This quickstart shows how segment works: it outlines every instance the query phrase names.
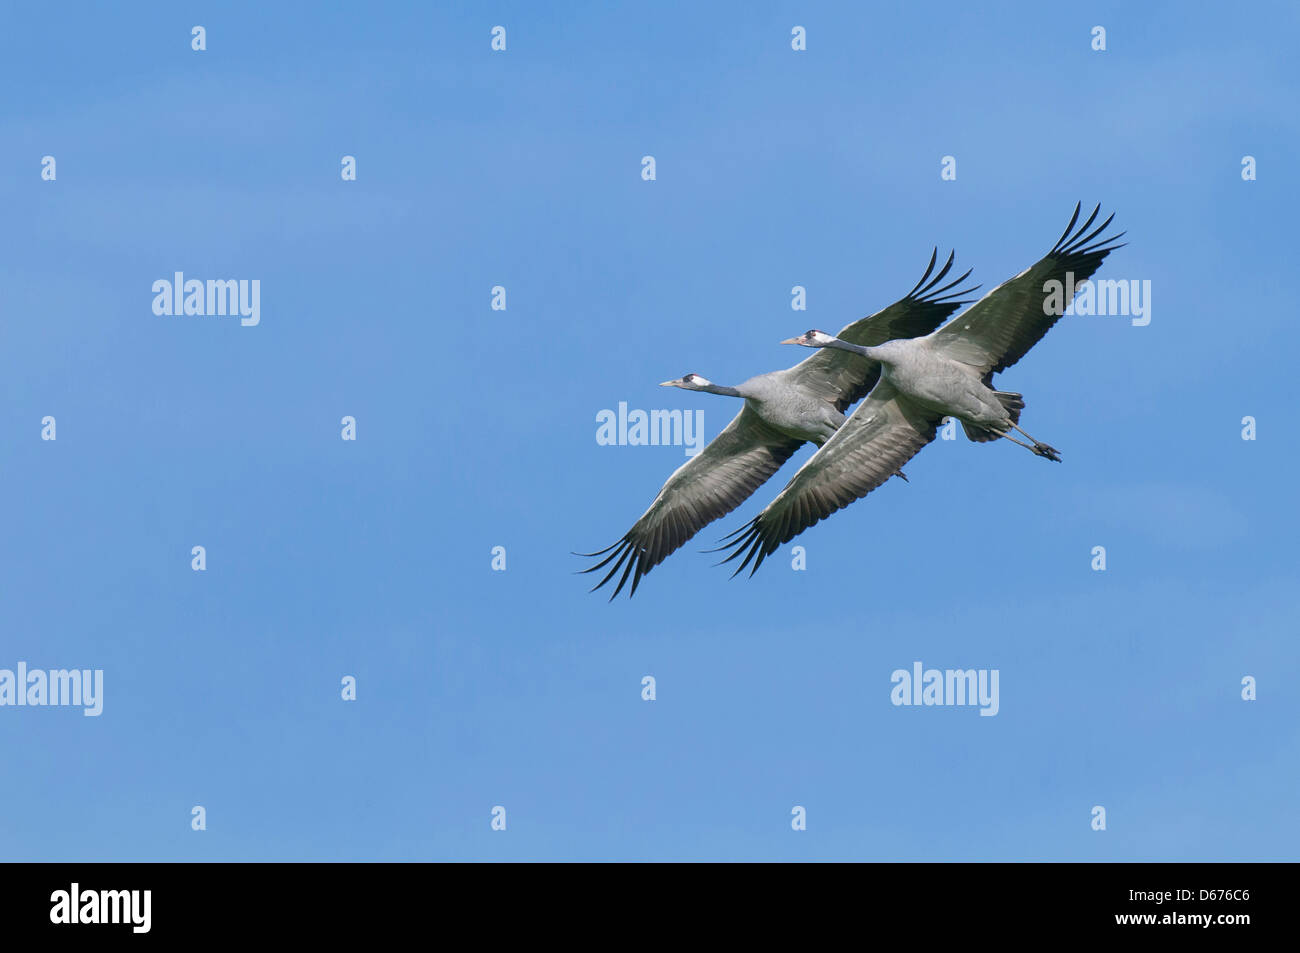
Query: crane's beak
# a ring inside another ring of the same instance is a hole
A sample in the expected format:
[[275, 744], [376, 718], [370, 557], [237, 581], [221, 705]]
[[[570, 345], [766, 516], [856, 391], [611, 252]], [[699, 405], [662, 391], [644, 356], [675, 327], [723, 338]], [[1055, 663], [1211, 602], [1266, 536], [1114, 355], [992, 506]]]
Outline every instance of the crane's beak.
[[676, 386], [680, 383], [680, 379], [676, 380], [672, 380], [661, 382], [658, 386]]
[[783, 340], [779, 343], [783, 345], [800, 345], [804, 343], [804, 338], [801, 336]]

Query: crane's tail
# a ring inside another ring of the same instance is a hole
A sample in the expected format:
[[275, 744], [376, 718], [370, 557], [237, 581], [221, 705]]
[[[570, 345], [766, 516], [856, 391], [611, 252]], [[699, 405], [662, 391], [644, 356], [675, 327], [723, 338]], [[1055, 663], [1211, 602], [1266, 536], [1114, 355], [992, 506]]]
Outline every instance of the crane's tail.
[[1014, 392], [993, 391], [994, 395], [1008, 412], [1013, 423], [1018, 423], [1022, 412], [1026, 405], [1022, 394]]
[[[1013, 424], [1017, 424], [1025, 404], [1022, 394], [1014, 392], [993, 391], [994, 395], [999, 401], [1007, 412]], [[962, 421], [963, 429], [969, 440], [976, 442], [987, 442], [1000, 439], [1000, 435], [990, 430]]]

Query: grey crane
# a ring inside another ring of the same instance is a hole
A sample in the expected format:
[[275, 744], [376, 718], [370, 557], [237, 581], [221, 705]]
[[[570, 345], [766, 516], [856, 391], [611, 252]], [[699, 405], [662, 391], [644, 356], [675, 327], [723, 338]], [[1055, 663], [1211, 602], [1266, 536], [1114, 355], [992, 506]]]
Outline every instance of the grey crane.
[[[641, 578], [695, 535], [701, 528], [732, 511], [769, 478], [805, 441], [824, 446], [847, 419], [845, 410], [877, 386], [881, 365], [873, 358], [843, 350], [826, 349], [787, 369], [753, 377], [734, 387], [717, 385], [693, 373], [661, 385], [745, 399], [743, 409], [717, 437], [671, 475], [647, 510], [618, 542], [596, 553], [574, 554], [590, 558], [606, 557], [581, 573], [593, 572], [613, 564], [592, 591], [600, 588], [623, 570], [610, 600], [617, 596], [631, 576], [630, 596], [635, 594]], [[907, 295], [879, 312], [849, 324], [838, 333], [841, 340], [866, 347], [930, 332], [968, 300], [957, 300], [976, 288], [954, 289], [968, 278], [970, 271], [940, 286], [953, 266], [953, 253], [936, 275], [937, 247], [923, 276]]]
[[[1079, 283], [1093, 275], [1124, 233], [1099, 238], [1114, 216], [1089, 232], [1100, 211], [1099, 205], [1076, 231], [1081, 207], [1077, 204], [1069, 224], [1052, 250], [1037, 263], [991, 291], [944, 326], [926, 336], [865, 347], [815, 329], [781, 343], [838, 350], [868, 357], [882, 366], [879, 382], [842, 427], [798, 470], [778, 496], [751, 521], [727, 537], [721, 550], [731, 550], [723, 564], [745, 555], [733, 576], [752, 562], [751, 576], [777, 547], [878, 487], [933, 439], [944, 417], [959, 419], [968, 438], [979, 443], [1005, 438], [1047, 459], [1060, 462], [1059, 451], [1022, 431], [1018, 422], [1025, 405], [1022, 394], [992, 389], [992, 377], [1017, 363], [1061, 317], [1065, 305], [1055, 306], [1047, 282], [1065, 283], [1070, 272]], [[1011, 434], [1012, 429], [1027, 439], [1027, 443]]]

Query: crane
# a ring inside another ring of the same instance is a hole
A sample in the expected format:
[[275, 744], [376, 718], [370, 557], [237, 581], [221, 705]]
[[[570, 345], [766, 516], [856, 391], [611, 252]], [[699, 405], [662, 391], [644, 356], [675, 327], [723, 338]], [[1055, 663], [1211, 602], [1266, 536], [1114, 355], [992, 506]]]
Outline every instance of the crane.
[[876, 489], [932, 440], [944, 417], [959, 419], [968, 438], [979, 443], [1007, 439], [1048, 460], [1060, 462], [1060, 451], [1022, 431], [1018, 423], [1025, 404], [1022, 394], [993, 389], [992, 377], [1017, 363], [1062, 316], [1066, 303], [1053, 303], [1052, 282], [1083, 281], [1093, 275], [1124, 233], [1099, 238], [1114, 218], [1113, 214], [1093, 230], [1101, 205], [1076, 229], [1081, 207], [1078, 203], [1064, 233], [1048, 254], [1015, 277], [999, 285], [944, 326], [924, 336], [864, 346], [815, 329], [781, 343], [853, 353], [878, 362], [882, 369], [878, 383], [845, 424], [797, 471], [780, 494], [752, 520], [727, 537], [718, 551], [731, 550], [723, 564], [744, 556], [733, 577], [752, 562], [751, 576], [776, 548], [823, 519]]

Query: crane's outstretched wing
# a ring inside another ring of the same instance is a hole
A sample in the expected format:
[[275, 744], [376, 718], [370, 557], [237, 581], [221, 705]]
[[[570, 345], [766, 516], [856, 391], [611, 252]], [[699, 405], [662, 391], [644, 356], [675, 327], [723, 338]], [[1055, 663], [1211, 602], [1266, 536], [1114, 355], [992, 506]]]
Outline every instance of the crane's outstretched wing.
[[720, 548], [733, 550], [723, 564], [745, 555], [733, 576], [753, 561], [752, 575], [770, 553], [809, 527], [882, 485], [902, 466], [934, 438], [942, 416], [921, 409], [902, 399], [891, 384], [881, 381], [842, 427], [801, 467], [780, 494], [749, 523], [729, 536], [737, 537]]
[[1092, 231], [1088, 231], [1101, 209], [1099, 204], [1083, 225], [1075, 229], [1081, 207], [1077, 204], [1072, 218], [1061, 238], [1045, 257], [1015, 277], [996, 287], [968, 309], [930, 336], [931, 343], [950, 357], [978, 368], [988, 377], [1015, 364], [1036, 344], [1059, 319], [1069, 302], [1063, 293], [1057, 297], [1044, 287], [1047, 282], [1055, 280], [1063, 289], [1070, 274], [1077, 285], [1094, 274], [1108, 254], [1123, 244], [1114, 244], [1124, 233], [1098, 239], [1113, 218], [1113, 214]]
[[613, 566], [592, 591], [606, 584], [622, 568], [622, 574], [610, 600], [617, 596], [632, 573], [630, 596], [634, 595], [641, 578], [696, 534], [704, 526], [730, 512], [752, 494], [805, 442], [781, 433], [765, 423], [747, 404], [726, 428], [698, 454], [673, 473], [648, 509], [620, 541], [596, 553], [578, 554], [593, 557], [609, 554], [601, 562], [581, 572], [595, 572], [613, 561]]
[[[929, 334], [962, 305], [971, 300], [957, 300], [977, 289], [979, 285], [958, 290], [951, 290], [969, 278], [970, 270], [944, 285], [940, 285], [952, 268], [955, 252], [951, 253], [942, 269], [932, 277], [937, 261], [937, 247], [924, 274], [907, 295], [880, 311], [847, 325], [836, 337], [857, 345], [875, 346], [889, 340], [918, 337]], [[834, 404], [841, 413], [870, 392], [880, 377], [880, 364], [867, 358], [847, 351], [827, 348], [820, 350], [786, 372], [792, 382], [815, 391]]]

